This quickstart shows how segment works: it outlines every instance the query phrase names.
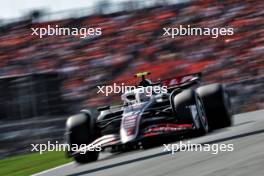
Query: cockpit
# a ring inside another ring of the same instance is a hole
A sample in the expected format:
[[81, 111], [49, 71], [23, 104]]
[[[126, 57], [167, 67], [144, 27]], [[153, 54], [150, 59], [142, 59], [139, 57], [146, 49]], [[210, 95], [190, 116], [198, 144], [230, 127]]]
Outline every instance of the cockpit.
[[121, 96], [122, 100], [124, 101], [124, 105], [132, 105], [138, 103], [142, 103], [150, 100], [150, 99], [152, 95], [151, 91], [150, 93], [149, 93], [146, 88], [142, 87], [144, 88], [140, 88], [127, 92]]

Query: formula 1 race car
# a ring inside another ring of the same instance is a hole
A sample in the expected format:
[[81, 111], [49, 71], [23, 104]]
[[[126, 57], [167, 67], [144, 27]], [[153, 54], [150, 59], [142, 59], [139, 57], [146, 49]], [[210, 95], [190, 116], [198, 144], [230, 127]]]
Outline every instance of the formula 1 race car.
[[[145, 78], [150, 72], [144, 72], [135, 75], [143, 79], [135, 89], [125, 92], [121, 97], [124, 103], [119, 106], [105, 106], [96, 108], [101, 113], [95, 118], [89, 110], [82, 110], [79, 114], [69, 117], [66, 123], [66, 139], [69, 145], [75, 144], [79, 145], [84, 144], [88, 144], [94, 148], [117, 148], [121, 146], [131, 146], [136, 144], [140, 144], [144, 147], [152, 144], [147, 142], [149, 138], [158, 138], [165, 136], [182, 135], [191, 132], [196, 135], [205, 135], [208, 131], [213, 129], [227, 127], [232, 124], [232, 114], [229, 96], [222, 84], [214, 84], [199, 86], [201, 81], [201, 73], [196, 73], [172, 78], [163, 80], [153, 83], [149, 80]], [[84, 163], [96, 161], [99, 155], [99, 150], [92, 150], [85, 148], [79, 151], [69, 151], [68, 155], [72, 157], [79, 163]], [[162, 91], [145, 91], [149, 88], [156, 88], [158, 87], [162, 88]], [[82, 150], [86, 150], [85, 154], [80, 154]]]

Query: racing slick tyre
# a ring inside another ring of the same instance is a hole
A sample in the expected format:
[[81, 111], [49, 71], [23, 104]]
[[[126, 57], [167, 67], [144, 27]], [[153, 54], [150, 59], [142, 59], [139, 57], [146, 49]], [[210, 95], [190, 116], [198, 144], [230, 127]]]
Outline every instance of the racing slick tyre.
[[[91, 117], [90, 113], [81, 113], [76, 115], [69, 117], [66, 123], [66, 139], [68, 143], [72, 147], [73, 144], [78, 146], [86, 144], [87, 145], [94, 141], [96, 137], [96, 131], [95, 122], [93, 118]], [[85, 163], [92, 162], [97, 160], [99, 155], [99, 151], [88, 151], [84, 154], [79, 154], [73, 155], [73, 158], [79, 163]]]
[[232, 110], [230, 100], [228, 94], [225, 90], [224, 86], [220, 84], [212, 84], [204, 86], [203, 86], [197, 89], [197, 92], [202, 99], [204, 103], [205, 110], [209, 125], [211, 129], [214, 129], [227, 127], [232, 125]]
[[190, 90], [185, 90], [174, 97], [173, 107], [175, 112], [176, 112], [177, 119], [179, 120], [179, 124], [180, 123], [194, 124], [195, 129], [194, 134], [198, 136], [199, 136], [203, 135], [207, 133], [209, 128], [208, 123], [203, 104], [202, 100], [194, 90], [188, 89]]

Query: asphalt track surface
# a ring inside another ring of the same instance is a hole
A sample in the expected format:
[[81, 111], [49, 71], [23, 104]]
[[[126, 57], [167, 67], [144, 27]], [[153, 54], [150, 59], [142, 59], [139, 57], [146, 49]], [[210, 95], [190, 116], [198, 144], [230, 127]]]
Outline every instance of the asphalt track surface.
[[214, 131], [203, 137], [188, 139], [193, 143], [207, 143], [212, 144], [216, 143], [233, 144], [234, 150], [230, 152], [220, 152], [217, 154], [212, 154], [212, 152], [198, 151], [194, 152], [188, 151], [179, 151], [172, 155], [171, 152], [164, 151], [164, 146], [160, 146], [150, 149], [133, 151], [115, 155], [104, 153], [100, 154], [100, 159], [96, 162], [88, 164], [80, 165], [74, 162], [49, 170], [36, 174], [38, 176], [87, 176], [85, 175], [92, 176], [173, 176], [177, 175], [186, 176], [264, 176], [264, 110], [235, 115], [234, 118], [234, 123], [232, 127]]

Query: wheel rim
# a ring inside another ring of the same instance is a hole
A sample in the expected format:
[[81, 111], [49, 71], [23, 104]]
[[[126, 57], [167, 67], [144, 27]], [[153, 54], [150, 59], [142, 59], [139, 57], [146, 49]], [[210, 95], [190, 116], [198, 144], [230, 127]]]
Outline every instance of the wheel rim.
[[199, 97], [198, 100], [198, 109], [200, 121], [202, 125], [207, 132], [208, 129], [208, 122], [204, 109], [203, 105]]
[[227, 92], [224, 92], [223, 96], [225, 104], [224, 102], [224, 104], [226, 109], [230, 116], [231, 113], [232, 114], [231, 102], [230, 101], [229, 96]]

